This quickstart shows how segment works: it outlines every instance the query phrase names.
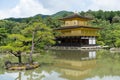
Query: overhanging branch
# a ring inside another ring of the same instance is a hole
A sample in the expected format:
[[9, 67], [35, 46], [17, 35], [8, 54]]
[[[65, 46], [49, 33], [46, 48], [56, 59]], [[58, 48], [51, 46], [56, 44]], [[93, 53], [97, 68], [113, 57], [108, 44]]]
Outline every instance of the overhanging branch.
[[18, 57], [17, 53], [16, 55], [11, 49], [10, 53], [17, 57]]

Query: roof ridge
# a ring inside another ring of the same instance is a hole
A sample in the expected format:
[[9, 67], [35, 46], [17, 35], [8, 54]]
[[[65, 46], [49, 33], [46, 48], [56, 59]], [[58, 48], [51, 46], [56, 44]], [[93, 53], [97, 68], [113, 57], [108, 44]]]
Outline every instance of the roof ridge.
[[81, 18], [91, 20], [91, 18], [86, 17], [82, 16], [77, 13], [74, 13], [74, 14], [64, 17], [61, 19], [59, 20], [62, 20], [74, 18]]

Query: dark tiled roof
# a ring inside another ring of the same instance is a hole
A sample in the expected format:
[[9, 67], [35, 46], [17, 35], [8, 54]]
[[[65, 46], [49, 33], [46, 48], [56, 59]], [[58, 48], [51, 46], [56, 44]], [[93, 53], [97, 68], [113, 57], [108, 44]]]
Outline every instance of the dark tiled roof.
[[61, 30], [70, 29], [81, 28], [85, 28], [98, 29], [102, 29], [100, 28], [93, 27], [85, 26], [68, 26], [66, 27], [62, 27], [54, 29], [57, 30]]
[[84, 17], [79, 15], [76, 13], [73, 14], [69, 16], [67, 16], [65, 17], [60, 19], [60, 20], [64, 20], [74, 18], [80, 18], [89, 20], [93, 20], [90, 18]]

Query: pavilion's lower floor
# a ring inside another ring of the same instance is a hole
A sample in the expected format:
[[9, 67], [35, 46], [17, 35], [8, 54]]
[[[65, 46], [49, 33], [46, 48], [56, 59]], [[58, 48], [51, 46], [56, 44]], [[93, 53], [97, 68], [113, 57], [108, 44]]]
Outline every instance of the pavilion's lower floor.
[[56, 46], [74, 46], [78, 47], [85, 46], [92, 46], [96, 45], [96, 37], [92, 36], [94, 37], [88, 37], [90, 36], [87, 37], [81, 36], [78, 36], [74, 37], [57, 37], [56, 40]]

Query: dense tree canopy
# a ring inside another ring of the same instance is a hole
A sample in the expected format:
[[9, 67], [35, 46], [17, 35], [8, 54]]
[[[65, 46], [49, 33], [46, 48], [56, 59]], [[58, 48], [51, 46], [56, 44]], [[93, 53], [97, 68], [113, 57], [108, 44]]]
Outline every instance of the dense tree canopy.
[[[29, 22], [28, 24], [27, 22], [25, 23], [12, 22], [11, 20], [11, 23], [8, 25], [6, 23], [5, 24], [6, 20], [4, 21], [0, 21], [3, 22], [2, 25], [3, 25], [4, 22], [4, 24], [6, 26], [2, 26], [1, 25], [0, 32], [1, 46], [0, 48], [1, 50], [9, 53], [14, 55], [14, 56], [18, 57], [19, 64], [20, 63], [22, 63], [22, 58], [21, 60], [22, 53], [30, 53], [30, 55], [31, 53], [30, 58], [32, 62], [32, 53], [35, 51], [37, 52], [38, 51], [42, 48], [46, 47], [44, 46], [50, 46], [48, 45], [54, 44], [54, 36], [52, 32], [52, 29], [42, 22], [41, 18], [37, 18], [39, 19], [34, 19], [30, 21]], [[5, 44], [3, 44], [5, 40], [6, 38], [6, 40]], [[14, 23], [11, 26], [10, 25], [12, 23]], [[8, 27], [9, 26], [10, 26], [10, 28]], [[9, 22], [8, 20], [7, 22]]]
[[[54, 31], [51, 30], [58, 27], [62, 24], [58, 19], [66, 16], [73, 13], [73, 12], [62, 11], [52, 15], [42, 15], [40, 14], [32, 17], [26, 18], [11, 18], [3, 20], [0, 20], [0, 45], [5, 45], [9, 43], [10, 41], [8, 37], [7, 36], [14, 34], [19, 34], [23, 36], [28, 38], [32, 38], [32, 31], [29, 31], [29, 29], [32, 30], [35, 28], [35, 25], [40, 25], [41, 28], [36, 30], [40, 30], [35, 32], [35, 37], [39, 37], [35, 39], [34, 38], [34, 42], [40, 41], [40, 44], [36, 44], [37, 47], [39, 47], [34, 49], [37, 50], [46, 46], [44, 45], [49, 45], [50, 43], [54, 43], [51, 40], [53, 37], [47, 35], [55, 34]], [[87, 10], [89, 11], [83, 12], [83, 11], [79, 13], [80, 15], [88, 17], [93, 18], [92, 22], [92, 26], [97, 27], [103, 28], [99, 31], [100, 36], [98, 38], [97, 43], [100, 45], [107, 45], [113, 47], [120, 47], [120, 29], [120, 11], [105, 11], [101, 10], [97, 11]], [[26, 44], [31, 44], [30, 40], [29, 42], [23, 42]], [[41, 35], [45, 34], [44, 35], [44, 36]], [[47, 37], [44, 37], [45, 36]], [[32, 39], [31, 40], [32, 42]]]

